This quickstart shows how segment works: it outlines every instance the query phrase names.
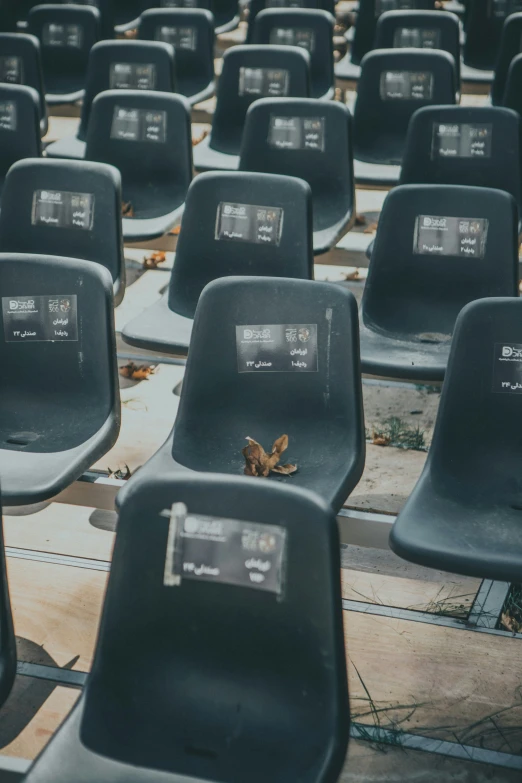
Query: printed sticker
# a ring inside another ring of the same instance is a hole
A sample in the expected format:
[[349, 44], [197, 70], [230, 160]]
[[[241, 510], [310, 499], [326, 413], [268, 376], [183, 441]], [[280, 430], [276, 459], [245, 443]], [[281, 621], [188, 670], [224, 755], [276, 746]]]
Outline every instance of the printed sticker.
[[413, 48], [436, 49], [440, 48], [441, 33], [440, 29], [414, 28], [397, 28], [394, 33], [393, 44], [394, 48]]
[[167, 130], [167, 111], [154, 111], [116, 106], [114, 109], [111, 130], [111, 138], [125, 141], [165, 143]]
[[281, 237], [284, 213], [282, 208], [221, 202], [218, 206], [216, 220], [216, 232], [215, 236], [217, 240], [240, 241], [258, 244], [266, 244], [279, 245]]
[[325, 148], [325, 117], [282, 117], [271, 114], [269, 129], [268, 142], [270, 146], [279, 149], [313, 150], [323, 152]]
[[83, 41], [83, 28], [75, 24], [61, 24], [49, 23], [43, 26], [42, 34], [44, 46], [55, 47], [81, 48]]
[[246, 325], [236, 326], [236, 341], [238, 368], [239, 373], [264, 372], [318, 372], [317, 324], [272, 324], [270, 325]]
[[13, 56], [0, 56], [0, 82], [12, 84], [22, 84], [24, 79], [23, 64], [22, 58]]
[[22, 296], [2, 297], [2, 304], [4, 331], [6, 342], [78, 341], [77, 306], [77, 295], [61, 295], [43, 296]]
[[197, 47], [197, 28], [193, 27], [177, 27], [165, 25], [161, 25], [156, 28], [155, 33], [155, 40], [171, 44], [177, 49], [195, 51]]
[[154, 90], [156, 83], [156, 66], [153, 64], [139, 63], [113, 63], [110, 67], [110, 89], [133, 89]]
[[176, 503], [171, 509], [164, 577], [164, 585], [177, 587], [185, 580], [194, 580], [225, 584], [273, 593], [280, 596], [283, 588], [283, 574], [287, 537], [285, 528], [275, 525], [265, 525], [233, 519], [190, 514], [184, 504]]
[[448, 158], [491, 158], [493, 125], [489, 123], [471, 124], [439, 122], [433, 123], [432, 160], [437, 157]]
[[522, 344], [512, 343], [495, 343], [494, 349], [493, 392], [502, 393], [518, 393], [522, 392]]
[[17, 131], [17, 107], [15, 102], [11, 101], [0, 101], [0, 130]]
[[380, 95], [382, 100], [428, 100], [432, 98], [433, 92], [433, 74], [429, 72], [399, 71], [386, 71], [381, 73], [380, 84]]
[[257, 95], [266, 96], [279, 97], [288, 95], [290, 79], [289, 71], [284, 69], [260, 68], [242, 67], [239, 70], [239, 96]]
[[270, 45], [288, 45], [300, 47], [311, 53], [315, 48], [315, 34], [312, 29], [294, 28], [275, 28], [271, 30], [269, 40]]
[[32, 225], [45, 225], [60, 228], [77, 229], [90, 231], [92, 229], [94, 214], [94, 194], [45, 190], [36, 190], [33, 195], [32, 218]]
[[420, 215], [416, 217], [414, 235], [414, 253], [425, 255], [460, 256], [465, 256], [483, 259], [485, 252], [489, 221], [485, 219], [464, 218]]

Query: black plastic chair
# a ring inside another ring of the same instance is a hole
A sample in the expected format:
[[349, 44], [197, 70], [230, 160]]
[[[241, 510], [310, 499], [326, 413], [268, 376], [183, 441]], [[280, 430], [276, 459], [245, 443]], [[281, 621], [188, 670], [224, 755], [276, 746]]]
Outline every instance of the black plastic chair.
[[46, 99], [47, 105], [74, 104], [84, 98], [86, 75], [90, 50], [100, 37], [100, 15], [98, 10], [91, 6], [65, 6], [61, 4], [38, 5], [30, 11], [28, 22], [28, 31], [40, 40]]
[[0, 707], [4, 705], [11, 692], [16, 675], [17, 665], [17, 655], [16, 644], [6, 565], [4, 533], [1, 504], [0, 505]]
[[522, 76], [522, 53], [513, 58], [509, 68], [504, 97], [503, 102], [504, 107], [512, 109], [522, 116], [522, 96], [521, 92]]
[[331, 13], [318, 9], [282, 9], [277, 8], [263, 10], [257, 15], [251, 42], [257, 44], [288, 45], [301, 47], [310, 54], [310, 94], [312, 98], [332, 99], [334, 95], [334, 75], [333, 36], [335, 20]]
[[383, 14], [378, 18], [375, 37], [375, 49], [398, 48], [418, 48], [430, 50], [444, 50], [454, 57], [457, 75], [457, 86], [460, 90], [460, 67], [461, 55], [459, 18], [453, 13], [437, 10], [425, 11], [391, 11]]
[[[100, 35], [100, 39], [110, 39], [114, 38], [115, 17], [114, 12], [114, 0], [74, 0], [74, 5], [78, 5], [95, 7], [98, 11], [100, 16], [100, 23], [99, 27]], [[61, 0], [64, 5], [72, 4], [68, 0]]]
[[[214, 17], [216, 29], [215, 30], [216, 34], [221, 34], [232, 31], [239, 26], [240, 16], [239, 0], [211, 0], [210, 9]], [[165, 6], [172, 0], [161, 0]], [[186, 0], [186, 2], [192, 2], [195, 0]]]
[[469, 0], [468, 6], [468, 12], [465, 29], [466, 34], [463, 50], [464, 64], [476, 69], [488, 71], [494, 71], [498, 55], [502, 30], [506, 17], [512, 13], [521, 10], [521, 4], [519, 0], [495, 0], [488, 2], [481, 0]]
[[176, 259], [168, 290], [162, 298], [126, 325], [122, 331], [123, 341], [138, 347], [170, 354], [187, 354], [197, 305], [201, 292], [207, 284], [218, 277], [244, 275], [313, 279], [312, 212], [311, 192], [307, 184], [293, 177], [233, 172], [206, 172], [192, 182], [188, 192], [181, 230], [176, 249]]
[[39, 97], [40, 119], [39, 117], [41, 136], [46, 135], [48, 128], [48, 120], [39, 40], [35, 36], [21, 33], [1, 33], [0, 38], [0, 83], [24, 85], [33, 88], [37, 93]]
[[516, 112], [501, 107], [473, 106], [434, 106], [420, 109], [413, 115], [410, 122], [400, 178], [400, 184], [442, 184], [482, 186], [506, 191], [512, 195], [517, 203], [520, 217], [522, 214], [522, 165], [520, 145], [521, 135], [521, 120]]
[[0, 474], [2, 478], [2, 497], [5, 505], [23, 505], [36, 503], [52, 498], [81, 476], [83, 472], [112, 447], [119, 432], [120, 412], [113, 312], [112, 278], [106, 269], [89, 261], [52, 256], [1, 253], [0, 258], [0, 288], [2, 292], [3, 334], [0, 344], [0, 359], [8, 369], [0, 390]]
[[[26, 783], [102, 782], [167, 783], [188, 779], [234, 783], [241, 780], [313, 783], [334, 783], [342, 770], [348, 742], [349, 711], [340, 580], [339, 538], [335, 518], [327, 505], [313, 494], [241, 476], [191, 475], [157, 478], [137, 488], [120, 513], [110, 576], [92, 671], [80, 701], [25, 778]], [[219, 562], [219, 578], [190, 571], [189, 560], [208, 561]]]
[[335, 66], [335, 74], [338, 79], [357, 80], [360, 75], [360, 65], [364, 56], [375, 47], [375, 38], [377, 23], [381, 14], [389, 11], [400, 10], [434, 10], [435, 0], [362, 0], [359, 5], [356, 21], [353, 31], [353, 39], [347, 53]]
[[242, 45], [230, 48], [223, 54], [223, 65], [216, 92], [217, 98], [211, 132], [205, 139], [195, 146], [193, 151], [195, 168], [200, 171], [213, 169], [230, 170], [237, 169], [239, 165], [239, 155], [246, 113], [251, 103], [260, 97], [308, 97], [310, 93], [310, 55], [300, 47], [290, 46], [256, 45]]
[[147, 91], [175, 92], [175, 75], [174, 50], [172, 45], [159, 42], [124, 40], [117, 41], [101, 41], [93, 46], [89, 59], [85, 96], [82, 106], [81, 120], [77, 136], [63, 138], [46, 147], [47, 157], [62, 158], [83, 158], [85, 154], [85, 143], [92, 104], [98, 93], [113, 89], [133, 89]]
[[65, 254], [70, 258], [80, 258], [100, 264], [108, 270], [112, 277], [115, 305], [120, 304], [125, 292], [125, 270], [121, 218], [121, 179], [118, 171], [106, 165], [81, 161], [40, 160], [21, 160], [11, 168], [6, 178], [0, 220], [0, 252], [52, 255]]
[[519, 430], [512, 424], [518, 420], [522, 401], [522, 302], [516, 299], [490, 298], [471, 303], [460, 314], [457, 323], [433, 439], [423, 473], [392, 529], [389, 546], [401, 557], [426, 566], [480, 578], [514, 582], [520, 581], [522, 568], [522, 528], [520, 521], [522, 506], [522, 471]]
[[402, 185], [390, 192], [383, 206], [361, 305], [361, 358], [363, 371], [368, 374], [414, 381], [442, 381], [446, 370], [452, 334], [458, 313], [468, 302], [488, 296], [518, 296], [518, 217], [516, 204], [512, 196], [502, 191], [486, 188], [449, 185]]
[[497, 106], [501, 106], [503, 102], [509, 68], [513, 59], [521, 52], [522, 30], [522, 13], [516, 13], [506, 18], [503, 28], [501, 38], [494, 76], [491, 89], [491, 102]]
[[270, 450], [275, 439], [286, 433], [290, 439], [284, 461], [298, 466], [298, 472], [288, 477], [276, 473], [277, 479], [314, 491], [337, 510], [358, 483], [364, 466], [365, 443], [359, 358], [359, 343], [356, 300], [350, 291], [335, 284], [282, 278], [228, 277], [209, 283], [201, 294], [197, 308], [176, 422], [166, 442], [118, 493], [118, 502], [123, 503], [134, 482], [145, 481], [156, 475], [173, 475], [180, 471], [242, 473], [245, 465], [241, 451], [248, 435]]
[[16, 85], [0, 84], [0, 197], [2, 196], [6, 175], [13, 164], [22, 159], [40, 157], [42, 152], [40, 133], [40, 119], [39, 96], [33, 88]]
[[456, 75], [454, 58], [446, 52], [415, 49], [375, 50], [366, 55], [363, 61], [354, 111], [354, 166], [356, 181], [361, 183], [385, 185], [396, 184], [399, 178], [409, 120], [415, 111], [425, 105], [455, 104], [456, 94]]
[[335, 4], [336, 0], [250, 0], [248, 8], [248, 24], [246, 38], [246, 43], [253, 43], [253, 34], [257, 17], [259, 13], [266, 9], [273, 9], [277, 8], [286, 9], [321, 9], [326, 11], [335, 17]]
[[355, 190], [353, 170], [352, 121], [348, 107], [338, 102], [296, 98], [283, 100], [261, 99], [252, 104], [247, 114], [240, 159], [240, 170], [283, 174], [301, 178], [310, 184], [313, 200], [313, 246], [315, 255], [328, 252], [352, 226], [355, 220]]
[[140, 39], [156, 40], [173, 44], [176, 52], [176, 68], [177, 92], [183, 95], [194, 105], [211, 97], [215, 91], [214, 70], [214, 20], [210, 11], [199, 8], [193, 9], [184, 8], [176, 9], [172, 8], [163, 10], [154, 9], [146, 11], [141, 17], [138, 31]]
[[168, 93], [111, 90], [98, 95], [93, 104], [87, 135], [86, 159], [111, 164], [120, 170], [122, 177], [123, 201], [132, 205], [133, 217], [123, 217], [123, 236], [126, 241], [145, 241], [163, 236], [180, 221], [188, 188], [192, 177], [192, 143], [189, 105], [183, 96]]

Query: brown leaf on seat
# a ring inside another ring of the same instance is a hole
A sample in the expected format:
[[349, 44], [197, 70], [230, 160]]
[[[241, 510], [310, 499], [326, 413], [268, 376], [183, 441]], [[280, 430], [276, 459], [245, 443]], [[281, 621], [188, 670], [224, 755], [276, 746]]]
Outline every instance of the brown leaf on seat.
[[266, 453], [263, 447], [258, 442], [247, 436], [248, 445], [242, 449], [242, 453], [245, 458], [246, 464], [244, 471], [245, 475], [259, 477], [266, 477], [272, 472], [287, 475], [291, 475], [297, 471], [297, 466], [288, 464], [283, 466], [278, 465], [281, 455], [288, 448], [288, 435], [283, 435], [274, 442], [271, 454]]
[[131, 202], [124, 202], [123, 200], [122, 205], [122, 217], [130, 218], [134, 217], [134, 211], [133, 206]]
[[149, 255], [144, 257], [143, 262], [143, 269], [157, 269], [159, 265], [166, 261], [166, 253], [162, 251], [154, 251]]
[[122, 377], [134, 380], [148, 380], [150, 375], [154, 374], [158, 368], [154, 365], [138, 365], [131, 361], [119, 368], [119, 373]]

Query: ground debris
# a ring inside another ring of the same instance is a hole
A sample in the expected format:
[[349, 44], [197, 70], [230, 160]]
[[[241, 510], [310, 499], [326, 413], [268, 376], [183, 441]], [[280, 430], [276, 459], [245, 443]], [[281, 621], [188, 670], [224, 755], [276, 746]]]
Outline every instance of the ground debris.
[[426, 451], [425, 433], [418, 426], [414, 428], [410, 427], [398, 417], [390, 417], [379, 425], [374, 425], [371, 431], [367, 432], [367, 439], [374, 445], [385, 447], [386, 446], [391, 446], [408, 450], [413, 450]]
[[193, 136], [192, 139], [192, 146], [195, 146], [201, 143], [209, 134], [209, 130], [203, 130], [199, 136]]
[[119, 373], [122, 377], [134, 380], [148, 380], [150, 376], [157, 371], [157, 365], [137, 365], [134, 361], [130, 361], [125, 365], [119, 368]]
[[122, 217], [130, 218], [134, 217], [134, 209], [132, 203], [123, 201], [122, 204]]
[[109, 466], [108, 471], [109, 475], [108, 478], [111, 479], [123, 480], [127, 480], [131, 477], [132, 473], [130, 469], [126, 463], [123, 468], [119, 468], [113, 471]]
[[144, 256], [143, 261], [143, 268], [148, 270], [151, 269], [157, 269], [159, 265], [166, 261], [166, 253], [162, 251], [153, 251], [150, 255]]
[[297, 470], [297, 466], [292, 464], [278, 465], [282, 454], [288, 448], [288, 435], [283, 435], [274, 442], [271, 453], [267, 454], [264, 449], [258, 442], [247, 436], [248, 445], [242, 449], [242, 453], [245, 458], [246, 464], [244, 471], [245, 475], [259, 477], [266, 477], [271, 473], [276, 473], [284, 475], [293, 475]]

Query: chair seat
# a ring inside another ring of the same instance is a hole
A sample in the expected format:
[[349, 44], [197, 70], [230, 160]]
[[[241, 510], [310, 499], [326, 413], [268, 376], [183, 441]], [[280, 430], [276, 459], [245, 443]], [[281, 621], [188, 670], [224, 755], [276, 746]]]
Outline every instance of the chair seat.
[[351, 54], [349, 50], [348, 53], [340, 60], [335, 64], [334, 69], [335, 77], [342, 80], [343, 79], [353, 81], [357, 81], [360, 76], [361, 69], [360, 65], [355, 65], [351, 60]]
[[52, 93], [46, 93], [46, 103], [53, 106], [65, 104], [74, 104], [83, 100], [86, 91], [82, 88], [74, 91], [61, 93], [62, 92]]
[[460, 485], [461, 492], [448, 492], [444, 486], [433, 487], [432, 475], [426, 472], [421, 478], [396, 522], [390, 536], [390, 545], [399, 556], [426, 566], [474, 577], [506, 581], [520, 581], [521, 575], [520, 554], [522, 550], [522, 499], [510, 503], [508, 497], [500, 498], [498, 486], [485, 488], [483, 481], [475, 482], [472, 487]]
[[180, 223], [184, 208], [184, 204], [182, 204], [167, 214], [149, 218], [123, 218], [122, 225], [123, 237], [125, 241], [144, 241], [161, 237], [168, 233], [171, 229]]
[[45, 150], [47, 157], [52, 158], [84, 159], [85, 155], [86, 143], [75, 136], [69, 136], [52, 143]]
[[193, 319], [185, 317], [169, 309], [168, 304], [169, 293], [167, 291], [160, 300], [144, 310], [141, 314], [126, 324], [122, 332], [122, 337], [126, 343], [143, 349], [176, 355], [180, 354], [187, 355], [193, 326]]
[[352, 224], [353, 213], [350, 211], [343, 219], [338, 221], [332, 225], [322, 229], [314, 230], [313, 235], [313, 241], [314, 255], [320, 255], [329, 251], [349, 230]]
[[[240, 450], [246, 445], [246, 436], [254, 438], [268, 450], [276, 438], [283, 434], [289, 435], [289, 446], [282, 463], [298, 464], [298, 472], [290, 476], [272, 475], [269, 479], [314, 491], [336, 509], [340, 508], [360, 479], [364, 463], [349, 445], [349, 433], [344, 422], [310, 423], [305, 432], [293, 428], [291, 422], [256, 420], [255, 410], [250, 416], [237, 417], [235, 421], [214, 419], [215, 425], [210, 443], [204, 432], [193, 433], [192, 444], [200, 444], [200, 450], [182, 454], [183, 463], [173, 456], [175, 426], [164, 444], [133, 478], [133, 483], [149, 480], [151, 476], [168, 475], [181, 471], [216, 472], [242, 476], [246, 464]], [[132, 486], [129, 482], [120, 491], [116, 499], [119, 507], [124, 501], [127, 490]], [[331, 458], [335, 453], [335, 463]]]
[[188, 84], [187, 89], [185, 89], [182, 85], [178, 85], [178, 92], [186, 97], [192, 107], [214, 96], [216, 83], [212, 80], [209, 84], [194, 92]]
[[398, 165], [392, 165], [372, 163], [364, 161], [358, 159], [354, 159], [354, 175], [358, 184], [381, 185], [385, 186], [388, 185], [392, 186], [398, 184], [400, 176], [401, 167]]
[[493, 81], [494, 73], [493, 71], [483, 70], [477, 69], [467, 65], [463, 62], [461, 62], [461, 81], [484, 84], [489, 84]]
[[[379, 376], [417, 381], [443, 381], [446, 370], [451, 342], [450, 335], [426, 335], [426, 343], [418, 339], [395, 338], [368, 328], [365, 324], [361, 323], [360, 328], [361, 352], [361, 364], [363, 373]], [[430, 342], [437, 339], [441, 341]]]
[[[51, 780], [55, 783], [69, 783], [73, 780], [77, 783], [124, 783], [184, 783], [190, 779], [172, 773], [142, 768], [116, 761], [91, 751], [81, 742], [80, 731], [83, 709], [83, 698], [81, 698], [55, 736], [52, 745], [39, 760], [33, 771], [30, 770], [25, 779], [27, 783], [47, 783]], [[209, 783], [192, 778], [190, 783]]]
[[210, 142], [211, 136], [208, 136], [193, 148], [193, 157], [195, 169], [199, 171], [218, 170], [238, 170], [240, 159], [238, 155], [223, 153], [210, 147]]

